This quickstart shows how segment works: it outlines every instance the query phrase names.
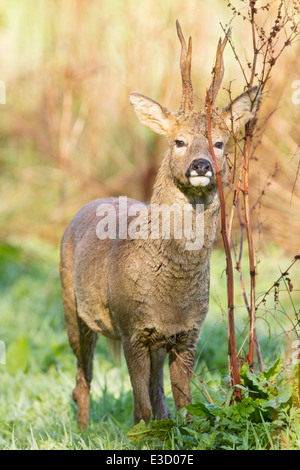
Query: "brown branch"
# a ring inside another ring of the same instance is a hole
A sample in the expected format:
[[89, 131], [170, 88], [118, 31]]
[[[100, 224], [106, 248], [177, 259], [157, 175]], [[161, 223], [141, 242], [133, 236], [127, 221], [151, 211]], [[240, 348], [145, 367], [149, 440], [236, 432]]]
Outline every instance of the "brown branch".
[[[244, 189], [243, 193], [244, 199], [245, 223], [248, 245], [249, 268], [250, 272], [250, 296], [249, 315], [250, 319], [249, 340], [248, 362], [250, 371], [253, 371], [254, 357], [255, 320], [256, 282], [256, 273], [253, 242], [251, 220], [251, 215], [249, 199], [249, 173], [250, 151], [251, 140], [253, 135], [253, 128], [251, 120], [245, 127], [245, 142], [243, 154], [244, 156]], [[256, 12], [255, 3], [250, 1], [251, 29], [252, 34], [253, 56], [252, 71], [249, 86], [253, 86], [254, 77], [255, 77], [258, 52], [256, 41], [255, 16]]]
[[[286, 47], [291, 45], [300, 34], [299, 8], [294, 1], [291, 13], [287, 7], [284, 12], [285, 1], [277, 2], [277, 15], [272, 27], [267, 31], [265, 24], [261, 27], [257, 21], [258, 11], [264, 10], [268, 13], [270, 6], [269, 2], [260, 8], [255, 0], [248, 0], [247, 16], [242, 14], [234, 7], [229, 0], [228, 5], [233, 10], [233, 17], [240, 15], [244, 20], [249, 21], [252, 47], [252, 57], [247, 66], [251, 69], [249, 79], [231, 38], [228, 39], [235, 58], [238, 63], [246, 84], [246, 88], [251, 88], [256, 77], [259, 82], [260, 93], [264, 90], [270, 78], [274, 66]], [[239, 275], [245, 304], [250, 315], [249, 349], [248, 360], [251, 371], [253, 366], [254, 343], [257, 349], [258, 344], [255, 331], [255, 316], [258, 305], [256, 307], [256, 270], [251, 221], [251, 214], [256, 204], [260, 203], [264, 190], [256, 203], [250, 211], [249, 189], [250, 165], [251, 156], [250, 149], [253, 139], [253, 133], [257, 122], [253, 120], [246, 125], [244, 144], [242, 152], [243, 158], [243, 165], [240, 169], [240, 178], [238, 183], [232, 180], [233, 201], [229, 221], [228, 240], [229, 244], [232, 237], [233, 217], [238, 209], [239, 196], [242, 191], [244, 203], [245, 218], [242, 222], [241, 229], [241, 242], [242, 244], [245, 230], [247, 236], [248, 250], [248, 259], [250, 275], [250, 288], [249, 301], [246, 293], [241, 264], [242, 253], [240, 252], [236, 265]], [[233, 176], [236, 177], [236, 151], [237, 143], [236, 141], [235, 150]], [[296, 182], [300, 166], [299, 162], [296, 178]], [[282, 32], [285, 36], [282, 41]], [[266, 293], [261, 302], [265, 300]], [[225, 33], [225, 28], [221, 26]], [[287, 26], [291, 26], [290, 31]], [[270, 290], [276, 285], [275, 283]], [[293, 186], [292, 195], [294, 191]]]
[[250, 149], [251, 137], [252, 135], [249, 122], [246, 126], [246, 130], [244, 154], [244, 193], [243, 191], [244, 199], [245, 223], [247, 236], [248, 246], [249, 265], [250, 275], [250, 320], [249, 343], [249, 350], [248, 355], [249, 369], [253, 371], [254, 337], [255, 313], [256, 283], [256, 272], [254, 256], [254, 252], [252, 232], [251, 221], [249, 198], [249, 169]]
[[[242, 264], [241, 266], [242, 261], [243, 245], [244, 239], [245, 225], [242, 220], [239, 207], [239, 204], [237, 204], [237, 212], [241, 230], [240, 241], [240, 245], [239, 256], [237, 259], [236, 246], [233, 242], [233, 248], [235, 256], [236, 262], [236, 268], [239, 274], [240, 281], [242, 292], [242, 294], [246, 308], [250, 318], [251, 311], [246, 290], [244, 278], [242, 270]], [[254, 326], [253, 336], [254, 334], [254, 343], [256, 351], [259, 367], [259, 369], [262, 373], [263, 369], [263, 362], [260, 347], [256, 330]]]
[[[236, 386], [240, 384], [240, 380], [237, 357], [234, 318], [234, 284], [233, 267], [231, 253], [226, 226], [226, 210], [221, 175], [221, 169], [219, 169], [217, 161], [214, 152], [211, 133], [211, 102], [208, 89], [206, 94], [207, 112], [207, 129], [210, 152], [214, 162], [217, 180], [220, 201], [221, 215], [221, 232], [226, 258], [227, 291], [228, 309], [229, 338], [228, 345], [228, 351], [233, 377], [234, 385]], [[237, 400], [241, 401], [241, 389], [235, 386], [235, 395]]]
[[255, 76], [257, 60], [258, 54], [259, 52], [257, 48], [256, 38], [255, 29], [255, 14], [256, 10], [254, 2], [250, 2], [251, 14], [251, 21], [250, 19], [251, 25], [252, 35], [253, 55], [252, 70], [250, 79], [249, 86], [253, 86], [253, 84]]

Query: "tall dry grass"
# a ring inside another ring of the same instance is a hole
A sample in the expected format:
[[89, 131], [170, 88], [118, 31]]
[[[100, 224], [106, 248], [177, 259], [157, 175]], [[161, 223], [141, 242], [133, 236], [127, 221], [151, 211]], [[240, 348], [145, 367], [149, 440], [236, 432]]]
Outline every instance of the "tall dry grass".
[[[154, 177], [166, 145], [162, 139], [142, 128], [136, 119], [128, 102], [128, 92], [138, 90], [176, 111], [179, 106], [181, 81], [179, 67], [180, 46], [176, 36], [175, 19], [179, 19], [186, 36], [191, 35], [193, 39], [193, 56], [192, 73], [197, 106], [201, 106], [205, 96], [205, 88], [209, 85], [217, 41], [222, 32], [219, 22], [225, 25], [232, 15], [223, 0], [204, 2], [189, 0], [183, 3], [176, 0], [154, 1], [88, 0], [25, 1], [11, 0], [8, 2], [0, 1], [0, 79], [6, 82], [6, 104], [0, 106], [0, 127], [1, 145], [0, 158], [1, 184], [0, 191], [1, 239], [6, 240], [28, 238], [42, 238], [56, 245], [70, 217], [86, 202], [92, 198], [123, 194], [144, 200], [149, 198]], [[267, 126], [255, 151], [251, 170], [252, 202], [255, 207], [254, 232], [261, 243], [271, 240], [280, 245], [293, 255], [299, 247], [300, 217], [300, 202], [298, 170], [300, 156], [299, 143], [299, 106], [292, 103], [292, 82], [300, 78], [300, 46], [299, 41], [285, 51], [274, 69], [260, 112], [261, 125], [268, 116]], [[232, 83], [233, 94], [241, 93], [244, 84], [240, 69], [228, 47], [225, 53], [225, 89]], [[232, 23], [233, 39], [241, 57], [247, 64], [248, 34], [243, 21]], [[227, 94], [224, 90], [220, 96], [220, 105], [226, 104]], [[271, 12], [268, 21], [273, 21]]]

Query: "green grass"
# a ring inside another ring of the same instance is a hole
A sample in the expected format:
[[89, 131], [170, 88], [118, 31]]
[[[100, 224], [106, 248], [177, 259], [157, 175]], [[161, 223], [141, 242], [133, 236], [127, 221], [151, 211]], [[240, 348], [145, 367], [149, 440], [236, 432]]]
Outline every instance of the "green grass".
[[[133, 426], [133, 402], [130, 383], [124, 359], [117, 366], [107, 353], [105, 338], [99, 338], [94, 365], [94, 377], [92, 386], [89, 429], [85, 432], [80, 431], [76, 424], [76, 407], [71, 397], [75, 381], [75, 360], [68, 343], [63, 320], [56, 252], [35, 242], [30, 246], [19, 248], [1, 244], [0, 250], [1, 328], [0, 339], [6, 343], [6, 364], [0, 364], [0, 449], [122, 449], [257, 448], [280, 448], [282, 441], [287, 448], [300, 448], [300, 433], [295, 424], [298, 415], [293, 416], [285, 410], [281, 410], [276, 420], [281, 420], [280, 433], [281, 438], [275, 437], [272, 421], [262, 420], [258, 423], [247, 418], [245, 424], [229, 416], [229, 411], [219, 413], [218, 418], [211, 421], [209, 417], [195, 416], [189, 428], [180, 414], [175, 414], [167, 369], [166, 370], [165, 390], [173, 421], [167, 431], [165, 440], [159, 439], [155, 431], [140, 441], [126, 436]], [[199, 345], [200, 356], [196, 371], [210, 389], [216, 403], [225, 403], [229, 392], [226, 386], [227, 364], [226, 317], [226, 291], [223, 270], [223, 254], [216, 250], [212, 259], [211, 311], [204, 328]], [[268, 364], [284, 351], [284, 337], [277, 334], [288, 326], [285, 312], [291, 308], [288, 294], [283, 292], [280, 296], [281, 321], [274, 321], [274, 310], [270, 318], [266, 315], [259, 330], [264, 358]], [[241, 307], [237, 309], [237, 343], [242, 345], [247, 320]], [[265, 268], [268, 273], [263, 276], [261, 289], [267, 289], [281, 272], [266, 263]], [[194, 378], [192, 386], [193, 401], [202, 403], [206, 401], [201, 384]], [[293, 304], [299, 311], [299, 294]]]

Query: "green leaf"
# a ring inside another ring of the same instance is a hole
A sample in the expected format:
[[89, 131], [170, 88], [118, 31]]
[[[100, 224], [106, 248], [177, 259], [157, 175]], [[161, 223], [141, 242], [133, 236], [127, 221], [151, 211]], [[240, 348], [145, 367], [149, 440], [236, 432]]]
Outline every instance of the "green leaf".
[[224, 405], [225, 409], [228, 409], [230, 406], [231, 400], [235, 390], [235, 387], [231, 387], [228, 391], [226, 397], [226, 399]]
[[248, 396], [249, 397], [244, 397], [242, 401], [238, 403], [236, 403], [231, 407], [232, 417], [233, 415], [236, 421], [240, 421], [245, 418], [249, 418], [255, 411], [257, 409], [257, 405], [256, 401], [252, 398]]
[[198, 416], [209, 417], [213, 417], [217, 415], [221, 415], [225, 413], [223, 407], [218, 406], [206, 403], [199, 403], [201, 402], [190, 405], [186, 407], [188, 411], [191, 415]]
[[26, 372], [28, 368], [29, 364], [29, 347], [27, 339], [25, 336], [21, 336], [8, 345], [6, 355], [6, 363], [7, 369], [10, 374], [14, 374], [18, 371]]
[[161, 421], [156, 420], [151, 422], [149, 426], [146, 426], [145, 422], [142, 420], [131, 429], [127, 434], [128, 437], [137, 442], [139, 442], [143, 439], [147, 437], [157, 438], [161, 440], [164, 440], [169, 437], [169, 434], [176, 424], [173, 420], [170, 419], [160, 420]]
[[[254, 392], [256, 397], [259, 398], [263, 398], [267, 399], [270, 395], [269, 392], [265, 386], [264, 380], [261, 380], [255, 373], [251, 373], [248, 363], [247, 362], [243, 364], [243, 365], [240, 372], [240, 377], [242, 382], [245, 386], [249, 388], [250, 393]], [[273, 397], [272, 394], [271, 397]]]
[[282, 365], [282, 359], [280, 355], [279, 357], [269, 369], [263, 372], [261, 376], [267, 380], [271, 382], [276, 378], [281, 369]]
[[148, 435], [147, 434], [147, 433], [149, 429], [143, 420], [142, 420], [134, 426], [127, 434], [128, 437], [138, 442]]
[[276, 401], [278, 405], [283, 404], [288, 402], [292, 396], [293, 390], [293, 385], [290, 381], [288, 381], [281, 383], [280, 388], [278, 394], [276, 397]]
[[275, 410], [278, 408], [278, 405], [275, 398], [265, 401], [260, 399], [258, 402], [260, 407], [262, 410], [271, 408]]

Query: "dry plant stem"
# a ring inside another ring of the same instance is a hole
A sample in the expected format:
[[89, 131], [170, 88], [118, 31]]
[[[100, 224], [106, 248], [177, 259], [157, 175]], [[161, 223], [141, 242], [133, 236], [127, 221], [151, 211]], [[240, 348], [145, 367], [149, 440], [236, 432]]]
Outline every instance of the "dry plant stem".
[[[221, 217], [221, 233], [225, 251], [226, 259], [227, 290], [228, 310], [229, 336], [228, 345], [230, 361], [233, 377], [233, 381], [235, 386], [240, 384], [240, 379], [238, 367], [238, 363], [236, 349], [235, 329], [234, 320], [234, 284], [233, 267], [231, 253], [226, 226], [226, 213], [224, 195], [221, 177], [221, 173], [216, 160], [213, 147], [211, 133], [211, 101], [207, 90], [207, 114], [208, 118], [207, 125], [208, 138], [210, 150], [215, 166], [218, 188], [220, 201]], [[241, 401], [241, 391], [237, 386], [235, 389], [236, 400]]]
[[[238, 202], [237, 200], [237, 212], [240, 225], [241, 228], [240, 243], [239, 257], [237, 259], [236, 251], [236, 247], [233, 242], [233, 247], [235, 255], [236, 261], [236, 268], [239, 274], [242, 292], [243, 297], [250, 319], [250, 314], [251, 312], [246, 291], [245, 283], [241, 265], [242, 261], [243, 245], [244, 239], [245, 225], [242, 220], [240, 212], [240, 208]], [[260, 371], [263, 372], [263, 362], [259, 343], [257, 335], [255, 325], [253, 331], [254, 338], [254, 342]]]
[[248, 245], [250, 276], [250, 320], [249, 343], [248, 361], [250, 370], [253, 371], [254, 353], [254, 339], [255, 317], [255, 309], [256, 287], [256, 273], [254, 257], [253, 239], [252, 234], [249, 199], [249, 170], [250, 148], [251, 135], [249, 129], [249, 123], [246, 127], [246, 132], [244, 154], [244, 198], [245, 220], [246, 229]]
[[274, 288], [281, 280], [283, 278], [284, 274], [290, 271], [290, 270], [297, 261], [300, 260], [300, 255], [296, 255], [293, 260], [292, 262], [287, 268], [281, 275], [264, 294], [262, 298], [258, 304], [257, 304], [256, 308], [257, 310], [259, 306], [266, 301], [266, 299], [269, 294]]
[[238, 204], [239, 198], [239, 194], [241, 190], [242, 174], [243, 168], [241, 168], [240, 171], [238, 183], [238, 186], [235, 188], [233, 200], [230, 217], [229, 220], [228, 234], [228, 238], [229, 244], [231, 244], [231, 240], [233, 224], [234, 215]]
[[300, 402], [300, 353], [298, 356], [299, 361], [298, 366], [298, 394], [299, 404]]
[[[251, 74], [249, 80], [233, 44], [230, 37], [229, 42], [235, 57], [239, 64], [246, 82], [247, 88], [251, 87], [257, 74], [257, 62], [259, 54], [263, 54], [263, 62], [262, 69], [260, 73], [260, 89], [263, 90], [270, 77], [273, 67], [285, 48], [293, 42], [298, 35], [299, 21], [293, 25], [292, 32], [286, 36], [286, 40], [275, 57], [273, 49], [275, 39], [271, 34], [262, 41], [258, 42], [256, 23], [257, 8], [256, 7], [256, 1], [249, 0], [250, 22], [253, 54], [251, 68]], [[253, 370], [254, 343], [255, 343], [260, 367], [262, 367], [262, 363], [260, 359], [259, 347], [255, 331], [255, 316], [256, 310], [255, 306], [256, 290], [256, 275], [252, 232], [251, 223], [251, 213], [249, 205], [249, 170], [250, 148], [253, 130], [249, 122], [246, 128], [245, 144], [243, 152], [244, 160], [244, 186], [243, 191], [245, 211], [245, 222], [248, 244], [250, 279], [250, 305], [246, 305], [248, 309], [250, 317], [249, 346], [248, 357], [249, 369]], [[235, 210], [241, 188], [240, 183], [235, 192], [229, 227], [229, 242], [231, 239], [232, 223]], [[277, 32], [284, 28], [291, 19], [286, 13], [280, 28], [276, 29]], [[241, 279], [241, 267], [239, 263], [237, 266]], [[281, 2], [278, 12], [278, 22], [281, 12]], [[225, 28], [221, 25], [224, 32]], [[275, 28], [272, 32], [274, 34]], [[242, 283], [242, 290], [244, 288]]]
[[[263, 29], [259, 31], [256, 21], [258, 10], [256, 6], [257, 1], [249, 0], [248, 4], [253, 54], [251, 67], [251, 75], [248, 79], [241, 61], [230, 38], [229, 41], [233, 52], [243, 74], [247, 88], [251, 87], [257, 74], [258, 59], [259, 53], [263, 58], [262, 68], [259, 74], [260, 90], [263, 91], [270, 77], [275, 64], [285, 48], [292, 43], [299, 34], [299, 21], [296, 22], [286, 9], [284, 15], [282, 12], [283, 1], [279, 2], [277, 18], [273, 27], [269, 34], [265, 35]], [[250, 278], [250, 304], [249, 306], [247, 296], [243, 295], [250, 317], [250, 323], [248, 361], [250, 370], [253, 370], [254, 343], [255, 343], [258, 355], [258, 359], [261, 369], [262, 365], [260, 358], [259, 347], [255, 331], [255, 319], [256, 309], [255, 305], [256, 293], [256, 274], [252, 233], [251, 222], [251, 213], [249, 205], [249, 173], [250, 147], [255, 124], [251, 123], [246, 124], [245, 141], [244, 148], [242, 153], [244, 158], [244, 187], [242, 191], [241, 186], [241, 181], [235, 191], [234, 198], [229, 223], [229, 229], [228, 238], [230, 244], [233, 218], [238, 201], [239, 191], [243, 192], [245, 215], [245, 224], [247, 236]], [[285, 41], [275, 56], [274, 50], [279, 37], [279, 32], [283, 29], [286, 35]], [[241, 265], [241, 258], [237, 264], [237, 268], [239, 272], [242, 286], [243, 294], [245, 293], [242, 276]], [[288, 35], [286, 27], [291, 22], [291, 31]], [[299, 12], [299, 8], [295, 8], [294, 12]], [[224, 32], [225, 28], [221, 25]]]
[[200, 378], [186, 363], [179, 355], [175, 349], [174, 348], [170, 351], [176, 355], [176, 356], [184, 365], [189, 371], [192, 375], [194, 375], [196, 379], [200, 382], [210, 403], [213, 405], [214, 405], [214, 403], [210, 395], [203, 382]]
[[255, 25], [255, 13], [256, 11], [255, 6], [255, 2], [251, 1], [250, 0], [251, 16], [251, 21], [250, 19], [251, 24], [252, 36], [253, 54], [252, 71], [250, 80], [249, 85], [252, 86], [253, 84], [256, 71], [256, 67], [257, 59], [259, 51], [258, 51], [256, 42]]
[[[249, 199], [249, 171], [250, 147], [252, 134], [251, 127], [251, 123], [246, 124], [244, 154], [244, 193], [245, 221], [248, 245], [248, 250], [250, 274], [250, 320], [249, 341], [248, 362], [250, 371], [253, 371], [254, 357], [255, 318], [256, 282], [256, 274], [254, 256], [253, 239], [252, 234], [250, 210]], [[253, 53], [252, 72], [249, 84], [250, 88], [253, 84], [256, 70], [257, 56], [258, 54], [256, 42], [255, 21], [255, 12], [256, 14], [255, 2], [250, 1], [251, 15], [251, 27], [252, 35]]]

